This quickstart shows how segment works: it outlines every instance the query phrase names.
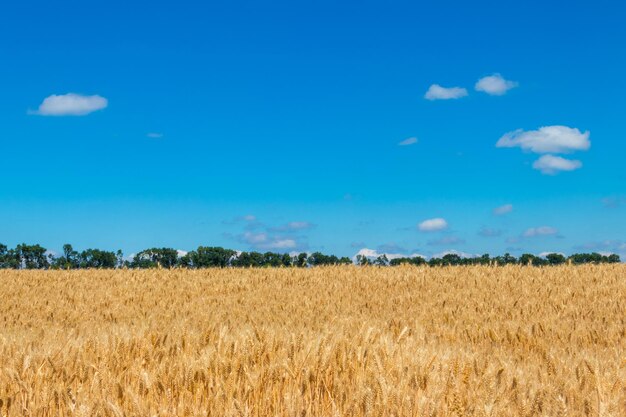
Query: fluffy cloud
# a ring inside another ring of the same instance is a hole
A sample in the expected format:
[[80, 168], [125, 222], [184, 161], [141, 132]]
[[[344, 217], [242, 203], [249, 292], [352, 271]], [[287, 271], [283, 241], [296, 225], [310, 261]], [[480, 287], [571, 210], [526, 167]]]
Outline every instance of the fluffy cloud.
[[479, 79], [475, 85], [475, 90], [478, 91], [484, 92], [490, 95], [503, 95], [509, 90], [518, 86], [517, 82], [507, 80], [502, 77], [499, 73], [495, 73], [495, 74], [488, 76]]
[[442, 218], [434, 218], [425, 220], [418, 224], [418, 230], [425, 232], [430, 232], [444, 230], [449, 226], [446, 220]]
[[500, 206], [493, 209], [493, 214], [498, 216], [503, 215], [509, 213], [513, 210], [513, 205], [511, 204], [507, 204]]
[[527, 238], [531, 237], [550, 236], [557, 235], [558, 231], [556, 228], [548, 226], [541, 226], [539, 227], [529, 228], [524, 232], [522, 236]]
[[534, 169], [541, 171], [542, 174], [553, 175], [557, 174], [561, 171], [572, 171], [578, 169], [582, 167], [582, 163], [578, 160], [571, 160], [560, 157], [548, 154], [542, 156], [536, 161], [532, 165]]
[[554, 125], [542, 127], [537, 130], [525, 131], [520, 129], [507, 133], [500, 138], [496, 144], [496, 147], [505, 148], [518, 147], [536, 153], [568, 153], [576, 151], [586, 151], [590, 148], [589, 131], [583, 133], [576, 128], [572, 128], [565, 126]]
[[273, 236], [270, 236], [266, 233], [258, 233], [246, 232], [241, 237], [242, 241], [257, 249], [271, 250], [282, 249], [295, 249], [298, 245], [294, 238], [281, 238]]
[[98, 95], [85, 96], [73, 93], [69, 93], [64, 95], [52, 95], [45, 98], [36, 111], [31, 111], [28, 113], [44, 116], [83, 116], [98, 110], [102, 110], [108, 106], [108, 100]]
[[398, 143], [399, 146], [407, 146], [415, 144], [419, 141], [418, 140], [416, 137], [410, 137]]
[[446, 88], [441, 86], [437, 84], [432, 84], [429, 88], [424, 97], [429, 100], [438, 100], [457, 99], [468, 95], [467, 89], [459, 87], [454, 87]]

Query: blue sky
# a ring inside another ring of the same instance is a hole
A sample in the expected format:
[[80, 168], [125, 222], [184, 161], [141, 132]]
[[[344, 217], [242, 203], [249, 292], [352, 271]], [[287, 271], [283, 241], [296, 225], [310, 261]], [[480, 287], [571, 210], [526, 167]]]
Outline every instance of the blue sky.
[[57, 250], [68, 241], [78, 248], [123, 249], [126, 254], [157, 245], [189, 250], [199, 245], [217, 245], [244, 250], [316, 251], [352, 256], [359, 250], [432, 256], [450, 250], [471, 253], [600, 251], [626, 254], [626, 147], [624, 123], [626, 107], [626, 6], [616, 1], [492, 2], [209, 2], [34, 1], [5, 3], [0, 14], [0, 150], [0, 162], [5, 180], [0, 190], [0, 242], [10, 245], [29, 241]]

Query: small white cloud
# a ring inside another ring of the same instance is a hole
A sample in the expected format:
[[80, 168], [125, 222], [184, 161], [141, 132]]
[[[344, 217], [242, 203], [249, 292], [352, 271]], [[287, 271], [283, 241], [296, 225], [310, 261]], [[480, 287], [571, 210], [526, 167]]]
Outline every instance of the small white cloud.
[[64, 95], [52, 95], [45, 98], [36, 111], [29, 111], [29, 114], [45, 116], [83, 116], [98, 110], [102, 110], [108, 106], [108, 100], [98, 95], [85, 96], [79, 94], [69, 93]]
[[419, 141], [418, 140], [416, 137], [410, 137], [398, 143], [399, 146], [407, 146], [415, 144]]
[[177, 252], [178, 257], [182, 257], [188, 254], [188, 252], [183, 250], [178, 249]]
[[517, 82], [507, 80], [502, 77], [499, 73], [495, 73], [495, 74], [488, 76], [479, 79], [475, 85], [475, 90], [478, 91], [484, 92], [490, 95], [503, 95], [509, 90], [518, 86]]
[[561, 171], [572, 171], [578, 169], [582, 167], [582, 163], [578, 160], [570, 160], [557, 156], [548, 154], [542, 156], [536, 161], [533, 164], [533, 168], [539, 170], [542, 174], [553, 175], [557, 174]]
[[162, 138], [164, 135], [161, 133], [151, 132], [146, 135], [146, 136], [150, 138]]
[[256, 221], [256, 216], [252, 215], [246, 215], [242, 217], [242, 219], [249, 222]]
[[437, 84], [432, 84], [429, 88], [424, 97], [429, 100], [441, 100], [456, 99], [464, 97], [468, 95], [467, 89], [459, 87], [454, 87], [446, 88], [441, 86]]
[[498, 216], [503, 215], [509, 213], [513, 210], [513, 205], [511, 204], [507, 204], [500, 206], [493, 209], [493, 214]]
[[568, 153], [576, 151], [586, 151], [590, 148], [589, 131], [583, 133], [576, 128], [572, 128], [565, 126], [554, 125], [542, 127], [537, 130], [527, 131], [520, 129], [507, 133], [500, 138], [496, 144], [496, 147], [518, 147], [536, 153]]
[[418, 228], [420, 231], [427, 232], [438, 231], [446, 229], [448, 225], [445, 219], [441, 218], [435, 218], [431, 219], [427, 219], [418, 224]]
[[556, 228], [548, 226], [539, 226], [541, 227], [536, 227], [527, 229], [523, 234], [523, 237], [527, 237], [526, 238], [530, 237], [549, 236], [555, 235], [559, 232]]

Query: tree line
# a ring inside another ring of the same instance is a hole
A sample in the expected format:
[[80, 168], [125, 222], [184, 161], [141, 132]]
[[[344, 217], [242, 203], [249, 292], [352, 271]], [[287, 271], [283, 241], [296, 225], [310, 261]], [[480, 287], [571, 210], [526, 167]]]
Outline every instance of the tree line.
[[78, 269], [101, 268], [128, 268], [135, 269], [158, 268], [261, 267], [307, 267], [348, 264], [384, 266], [395, 266], [404, 264], [434, 266], [479, 265], [505, 265], [512, 264], [542, 266], [559, 265], [569, 263], [578, 265], [583, 264], [620, 263], [620, 256], [613, 254], [608, 256], [597, 253], [579, 253], [566, 257], [562, 254], [552, 253], [542, 257], [530, 254], [523, 254], [518, 258], [507, 253], [501, 256], [492, 257], [487, 254], [477, 257], [462, 257], [457, 254], [449, 254], [427, 260], [421, 256], [389, 259], [384, 255], [373, 258], [362, 255], [357, 255], [354, 262], [351, 258], [323, 254], [318, 252], [293, 255], [270, 252], [240, 252], [220, 247], [209, 247], [201, 246], [190, 252], [182, 253], [172, 248], [150, 248], [136, 254], [130, 259], [125, 259], [121, 251], [108, 251], [96, 249], [88, 249], [78, 252], [69, 244], [64, 244], [62, 254], [54, 255], [38, 244], [32, 245], [20, 244], [10, 250], [5, 244], [0, 244], [0, 269]]

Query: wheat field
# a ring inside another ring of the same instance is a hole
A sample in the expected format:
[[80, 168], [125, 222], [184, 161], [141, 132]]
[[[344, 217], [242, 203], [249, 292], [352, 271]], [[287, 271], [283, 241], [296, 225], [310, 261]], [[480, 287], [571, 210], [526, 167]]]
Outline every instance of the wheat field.
[[550, 416], [626, 416], [626, 265], [618, 265], [538, 268], [517, 266], [420, 268], [333, 267], [297, 269], [128, 270], [53, 271], [0, 271], [0, 416]]

